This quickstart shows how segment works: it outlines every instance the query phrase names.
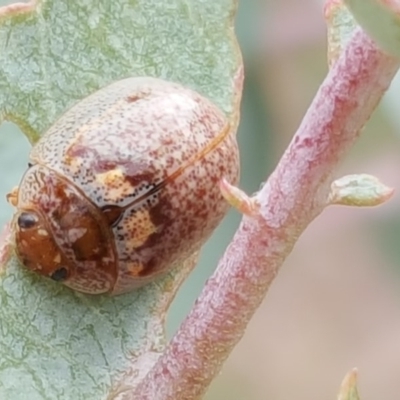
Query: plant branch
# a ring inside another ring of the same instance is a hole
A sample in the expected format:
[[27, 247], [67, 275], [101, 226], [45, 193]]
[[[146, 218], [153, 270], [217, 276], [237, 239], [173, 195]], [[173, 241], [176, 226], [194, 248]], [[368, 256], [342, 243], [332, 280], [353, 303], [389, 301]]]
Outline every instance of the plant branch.
[[354, 34], [338, 60], [332, 67], [316, 95], [291, 143], [267, 182], [256, 196], [260, 206], [259, 215], [252, 217], [244, 216], [241, 224], [212, 277], [208, 281], [194, 307], [162, 355], [143, 381], [131, 394], [125, 393], [124, 399], [158, 400], [165, 399], [197, 399], [201, 397], [244, 332], [247, 324], [261, 302], [284, 260], [290, 252], [298, 237], [306, 227], [326, 207], [333, 171], [357, 138], [361, 129], [377, 105], [399, 67], [400, 61], [381, 52], [367, 35], [360, 28]]

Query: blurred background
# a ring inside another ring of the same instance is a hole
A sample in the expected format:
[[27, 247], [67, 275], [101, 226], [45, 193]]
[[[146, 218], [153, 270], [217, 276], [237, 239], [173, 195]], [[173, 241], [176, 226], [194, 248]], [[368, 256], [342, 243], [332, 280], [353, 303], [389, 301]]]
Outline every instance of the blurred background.
[[[231, 399], [260, 400], [302, 400], [335, 399], [341, 381], [347, 371], [356, 366], [359, 370], [359, 388], [363, 400], [400, 399], [400, 265], [400, 195], [396, 194], [390, 202], [378, 208], [366, 209], [331, 207], [310, 225], [285, 263], [261, 306], [249, 325], [245, 335], [230, 357], [206, 396], [207, 400]], [[252, 194], [267, 179], [293, 135], [327, 71], [325, 30], [322, 0], [241, 0], [237, 19], [237, 32], [244, 56], [246, 77], [242, 108], [242, 119], [239, 134], [242, 162], [241, 188]], [[337, 175], [366, 172], [377, 176], [388, 185], [400, 189], [400, 121], [398, 109], [400, 82], [395, 83], [364, 131], [362, 136], [338, 170]], [[207, 278], [211, 275], [240, 221], [240, 215], [232, 211], [203, 250], [200, 263], [182, 288], [171, 308], [168, 321], [168, 334], [172, 335], [192, 306]], [[5, 123], [0, 127], [0, 222], [2, 226], [11, 217], [12, 209], [5, 201], [5, 194], [17, 184], [26, 167], [29, 149], [28, 141], [13, 124]], [[0, 4], [13, 3], [2, 0]]]

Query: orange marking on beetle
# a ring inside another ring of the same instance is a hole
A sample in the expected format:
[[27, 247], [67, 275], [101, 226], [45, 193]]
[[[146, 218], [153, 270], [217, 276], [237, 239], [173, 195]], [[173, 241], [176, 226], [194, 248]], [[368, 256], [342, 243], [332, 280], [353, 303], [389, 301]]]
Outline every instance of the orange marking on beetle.
[[145, 268], [142, 263], [138, 262], [132, 262], [128, 264], [128, 269], [127, 271], [129, 276], [135, 277], [141, 274], [141, 273]]
[[125, 174], [120, 168], [117, 168], [110, 170], [96, 175], [96, 181], [100, 183], [108, 186], [113, 185], [115, 184], [119, 186], [125, 182]]
[[127, 241], [132, 245], [132, 251], [137, 248], [143, 245], [147, 240], [151, 234], [157, 232], [157, 228], [152, 221], [149, 210], [141, 210], [137, 212], [124, 219], [124, 224], [126, 224], [127, 231], [131, 233], [130, 238], [127, 238]]

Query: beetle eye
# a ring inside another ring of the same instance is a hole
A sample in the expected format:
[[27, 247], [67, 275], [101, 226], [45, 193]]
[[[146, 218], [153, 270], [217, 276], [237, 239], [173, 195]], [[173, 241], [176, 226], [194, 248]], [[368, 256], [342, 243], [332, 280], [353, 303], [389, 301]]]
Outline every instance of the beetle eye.
[[62, 267], [58, 269], [49, 277], [53, 280], [58, 282], [61, 281], [65, 280], [67, 278], [68, 272], [66, 268], [64, 267]]
[[38, 221], [38, 218], [36, 214], [31, 212], [22, 212], [19, 216], [17, 220], [17, 222], [18, 226], [22, 229], [28, 229], [34, 227]]

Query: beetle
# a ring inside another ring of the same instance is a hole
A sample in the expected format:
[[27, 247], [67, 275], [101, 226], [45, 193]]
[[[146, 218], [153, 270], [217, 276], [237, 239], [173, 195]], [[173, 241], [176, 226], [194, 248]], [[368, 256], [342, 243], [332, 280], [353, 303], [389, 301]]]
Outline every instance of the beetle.
[[179, 84], [148, 77], [134, 77], [115, 82], [80, 101], [61, 116], [41, 137], [31, 150], [29, 167], [18, 186], [8, 196], [8, 201], [17, 208], [12, 221], [16, 255], [24, 266], [31, 270], [64, 284], [77, 291], [92, 294], [121, 294], [142, 286], [180, 264], [208, 238], [226, 213], [228, 206], [220, 193], [219, 182], [223, 177], [235, 185], [239, 179], [239, 157], [235, 133], [223, 112], [204, 96]]

